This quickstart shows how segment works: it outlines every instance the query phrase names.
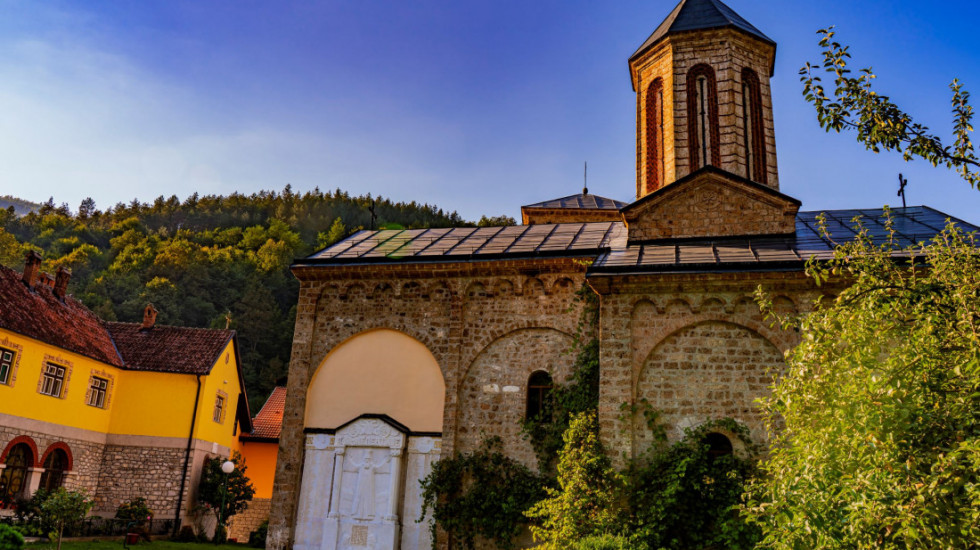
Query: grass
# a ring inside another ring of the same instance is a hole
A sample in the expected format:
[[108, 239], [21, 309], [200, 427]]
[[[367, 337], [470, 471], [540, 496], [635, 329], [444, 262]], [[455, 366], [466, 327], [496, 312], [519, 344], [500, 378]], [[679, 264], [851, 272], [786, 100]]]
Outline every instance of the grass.
[[[217, 545], [210, 543], [184, 543], [164, 540], [147, 543], [143, 542], [128, 546], [134, 550], [242, 550], [249, 547], [242, 544], [225, 544]], [[62, 550], [117, 550], [123, 548], [122, 536], [107, 538], [96, 541], [77, 542], [73, 541], [62, 542]], [[25, 545], [25, 550], [53, 550], [57, 548], [57, 542], [39, 542]]]

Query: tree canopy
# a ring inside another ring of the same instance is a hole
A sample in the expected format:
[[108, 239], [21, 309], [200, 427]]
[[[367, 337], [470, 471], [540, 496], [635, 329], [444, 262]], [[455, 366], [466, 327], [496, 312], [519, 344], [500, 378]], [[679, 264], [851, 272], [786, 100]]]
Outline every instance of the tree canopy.
[[370, 195], [355, 197], [339, 189], [329, 194], [316, 190], [300, 194], [287, 187], [280, 192], [266, 191], [250, 195], [208, 196], [193, 195], [182, 201], [161, 196], [150, 203], [134, 201], [100, 211], [91, 199], [83, 200], [74, 214], [66, 204], [57, 206], [53, 198], [23, 216], [11, 209], [0, 209], [0, 264], [20, 270], [27, 248], [42, 252], [45, 271], [65, 267], [73, 272], [68, 291], [107, 321], [140, 322], [145, 305], [152, 302], [159, 312], [159, 324], [235, 329], [238, 334], [251, 409], [261, 406], [276, 382], [286, 375], [299, 285], [287, 269], [292, 261], [367, 227], [395, 224], [408, 228], [458, 226], [467, 224], [458, 214], [425, 204], [395, 202]]

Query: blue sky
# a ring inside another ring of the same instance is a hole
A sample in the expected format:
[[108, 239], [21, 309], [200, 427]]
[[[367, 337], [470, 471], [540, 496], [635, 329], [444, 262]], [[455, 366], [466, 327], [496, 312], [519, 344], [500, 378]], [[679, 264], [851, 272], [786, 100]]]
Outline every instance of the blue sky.
[[[161, 195], [250, 193], [263, 189], [342, 189], [434, 204], [470, 219], [502, 214], [518, 217], [520, 205], [580, 192], [583, 160], [589, 162], [589, 190], [619, 200], [631, 201], [635, 186], [635, 102], [625, 61], [676, 4], [671, 0], [597, 2], [544, 0], [258, 1], [142, 0], [138, 2], [37, 2], [0, 0], [0, 187], [0, 192], [36, 201], [67, 202], [73, 209], [88, 195], [102, 208], [137, 198], [147, 202]], [[951, 130], [948, 82], [957, 77], [980, 95], [979, 1], [771, 1], [730, 0], [728, 4], [779, 44], [773, 88], [781, 191], [802, 200], [806, 209], [870, 207], [901, 204], [895, 194], [899, 171], [909, 179], [908, 204], [925, 204], [980, 224], [980, 193], [945, 170], [865, 151], [850, 135], [828, 135], [817, 127], [813, 110], [801, 97], [798, 69], [806, 60], [819, 61], [816, 29], [837, 24], [839, 39], [852, 45], [854, 67], [873, 65], [880, 89], [943, 137]]]

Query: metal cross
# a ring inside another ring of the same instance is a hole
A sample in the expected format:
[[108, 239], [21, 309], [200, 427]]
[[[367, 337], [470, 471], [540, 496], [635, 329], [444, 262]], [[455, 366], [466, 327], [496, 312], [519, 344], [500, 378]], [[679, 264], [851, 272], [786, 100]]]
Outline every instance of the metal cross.
[[900, 172], [899, 177], [899, 181], [900, 187], [896, 195], [902, 198], [903, 209], [906, 207], [906, 202], [905, 189], [908, 183], [908, 180], [904, 178]]

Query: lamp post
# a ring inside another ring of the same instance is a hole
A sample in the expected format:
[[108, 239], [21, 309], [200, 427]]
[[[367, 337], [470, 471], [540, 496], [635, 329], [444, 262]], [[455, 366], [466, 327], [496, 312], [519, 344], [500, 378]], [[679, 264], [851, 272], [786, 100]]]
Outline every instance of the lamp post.
[[[218, 526], [225, 530], [225, 535], [227, 539], [227, 531], [224, 526], [224, 510], [226, 498], [228, 490], [228, 481], [230, 474], [235, 470], [235, 464], [232, 460], [227, 460], [221, 464], [221, 470], [225, 475], [223, 481], [221, 506], [219, 510]], [[216, 535], [215, 542], [217, 543], [218, 538]]]

